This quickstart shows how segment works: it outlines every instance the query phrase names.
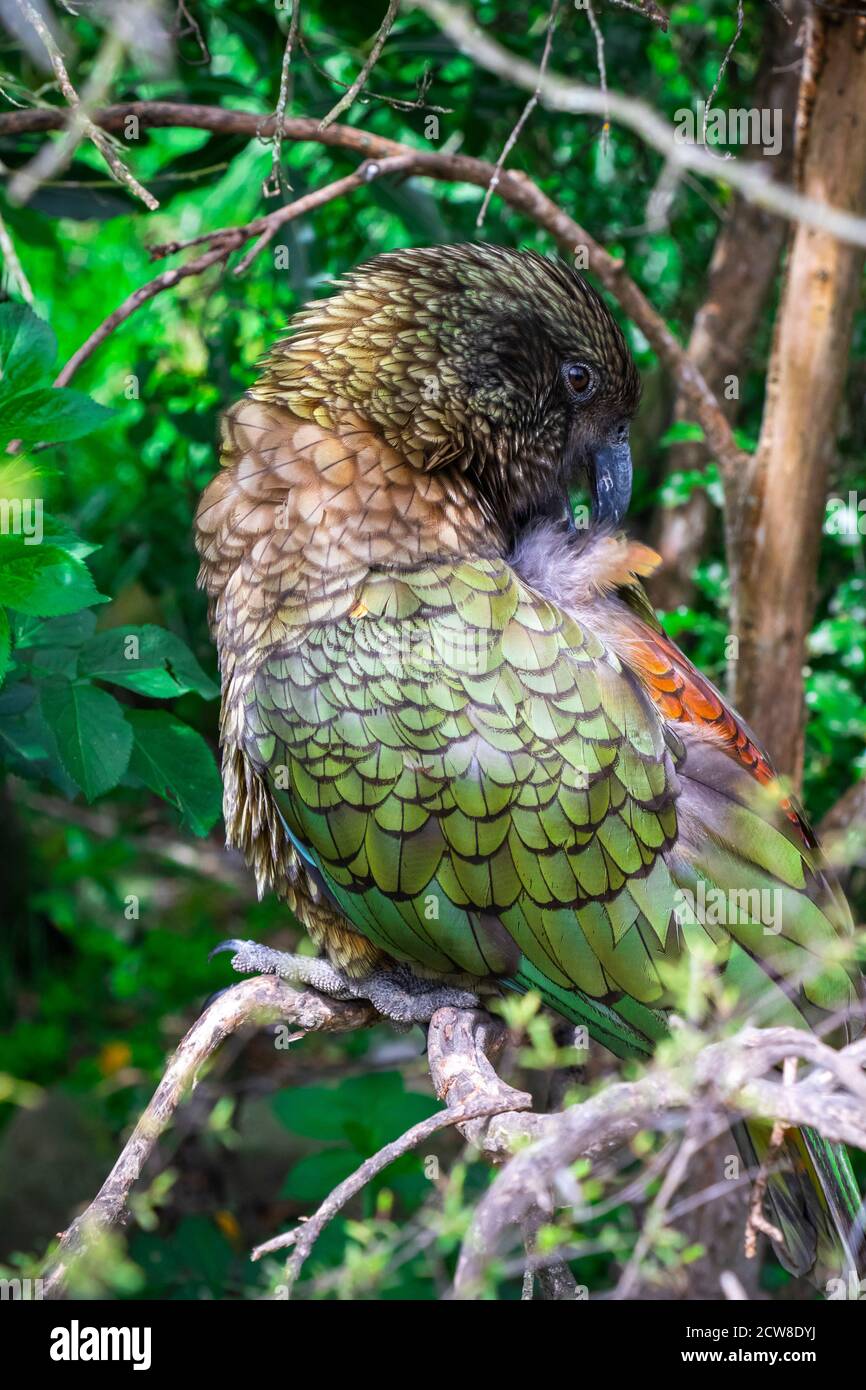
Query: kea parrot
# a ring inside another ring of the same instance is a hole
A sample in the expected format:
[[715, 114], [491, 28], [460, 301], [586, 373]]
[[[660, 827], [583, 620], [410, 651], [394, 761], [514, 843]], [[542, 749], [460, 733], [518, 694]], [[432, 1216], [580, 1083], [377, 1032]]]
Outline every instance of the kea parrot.
[[[748, 1022], [820, 1029], [839, 1044], [858, 1032], [862, 995], [849, 909], [799, 808], [784, 792], [756, 736], [664, 632], [641, 584], [658, 557], [620, 531], [633, 483], [628, 429], [640, 396], [639, 376], [623, 335], [601, 297], [571, 267], [529, 251], [474, 244], [386, 252], [338, 280], [332, 296], [306, 305], [267, 356], [257, 382], [224, 416], [220, 468], [197, 508], [196, 538], [221, 670], [224, 809], [228, 843], [242, 850], [262, 891], [275, 889], [305, 926], [320, 956], [291, 955], [251, 942], [227, 942], [236, 970], [273, 972], [341, 998], [362, 997], [400, 1024], [427, 1020], [439, 1005], [471, 1006], [501, 990], [536, 991], [546, 1005], [621, 1058], [646, 1058], [668, 1034], [684, 969], [701, 961], [727, 989]], [[790, 1131], [768, 1189], [784, 1262], [797, 1273], [828, 1267], [828, 1249], [854, 1269], [861, 1225], [859, 1192], [845, 1150], [809, 1130]], [[750, 1163], [767, 1153], [768, 1129], [750, 1121], [740, 1129]], [[581, 485], [592, 505], [574, 505]]]

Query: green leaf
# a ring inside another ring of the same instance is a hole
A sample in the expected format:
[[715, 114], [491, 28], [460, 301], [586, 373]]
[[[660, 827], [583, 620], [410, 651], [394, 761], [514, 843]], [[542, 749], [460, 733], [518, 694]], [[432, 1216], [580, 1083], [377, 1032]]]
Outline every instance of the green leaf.
[[154, 625], [111, 629], [97, 634], [82, 649], [80, 667], [82, 673], [155, 698], [171, 698], [193, 690], [206, 698], [215, 698], [219, 692], [218, 687], [209, 679], [183, 641], [175, 634]]
[[695, 422], [683, 421], [677, 421], [666, 430], [659, 441], [661, 448], [678, 443], [702, 441], [705, 437], [704, 431], [701, 425]]
[[432, 1096], [406, 1090], [403, 1077], [398, 1072], [382, 1072], [367, 1076], [346, 1078], [336, 1087], [303, 1086], [280, 1093], [272, 1102], [274, 1113], [283, 1125], [294, 1134], [323, 1141], [342, 1139], [363, 1154], [373, 1153], [386, 1142], [436, 1111], [438, 1105]]
[[69, 613], [109, 600], [96, 590], [90, 571], [82, 561], [53, 546], [25, 544], [24, 538], [17, 536], [0, 536], [0, 603], [22, 613], [38, 617], [51, 617]]
[[46, 620], [30, 616], [21, 616], [15, 624], [15, 648], [27, 649], [52, 648], [57, 646], [78, 647], [94, 633], [96, 617], [90, 609], [83, 609], [69, 614]]
[[9, 618], [5, 609], [0, 608], [0, 684], [2, 684], [11, 663], [11, 631]]
[[71, 778], [90, 801], [118, 784], [129, 763], [133, 740], [132, 730], [124, 718], [124, 712], [113, 696], [90, 685], [65, 683], [43, 686], [40, 697], [42, 710], [54, 734], [61, 762]]
[[163, 711], [126, 710], [126, 715], [134, 740], [129, 766], [130, 774], [176, 807], [181, 813], [185, 824], [197, 835], [204, 836], [216, 821], [221, 811], [222, 787], [219, 772], [211, 752], [203, 738], [194, 730]]
[[56, 339], [51, 327], [23, 305], [7, 303], [0, 305], [0, 393], [3, 397], [14, 392], [20, 393], [47, 377], [55, 360], [57, 349]]
[[98, 544], [94, 544], [84, 540], [55, 517], [45, 512], [43, 516], [43, 537], [44, 541], [64, 551], [78, 559], [83, 559], [101, 548]]
[[282, 1125], [293, 1134], [322, 1141], [345, 1140], [346, 1134], [347, 1114], [338, 1090], [317, 1086], [303, 1086], [281, 1092], [273, 1098], [272, 1109]]
[[74, 440], [104, 425], [116, 413], [94, 401], [87, 394], [68, 388], [39, 387], [8, 397], [0, 395], [0, 444], [18, 438], [27, 441], [45, 441], [53, 443]]
[[340, 1183], [358, 1168], [364, 1160], [357, 1152], [340, 1148], [326, 1150], [320, 1153], [307, 1155], [294, 1164], [283, 1183], [279, 1196], [306, 1203], [316, 1202], [325, 1197]]

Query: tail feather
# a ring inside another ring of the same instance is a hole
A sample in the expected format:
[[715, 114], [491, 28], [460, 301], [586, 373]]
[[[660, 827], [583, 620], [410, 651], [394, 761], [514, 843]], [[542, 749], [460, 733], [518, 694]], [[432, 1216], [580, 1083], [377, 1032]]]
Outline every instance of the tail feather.
[[[782, 1235], [782, 1243], [774, 1242], [774, 1247], [783, 1265], [794, 1275], [812, 1275], [814, 1279], [859, 1275], [863, 1259], [862, 1200], [845, 1147], [828, 1141], [810, 1128], [787, 1130], [781, 1149], [773, 1158], [767, 1184], [769, 1216]], [[762, 1163], [768, 1156], [771, 1128], [767, 1123], [749, 1121], [735, 1127], [736, 1139], [750, 1165]]]
[[812, 1166], [814, 1185], [822, 1205], [823, 1225], [819, 1227], [819, 1258], [831, 1274], [853, 1274], [859, 1279], [864, 1266], [864, 1203], [845, 1146], [827, 1140], [809, 1127], [800, 1132]]

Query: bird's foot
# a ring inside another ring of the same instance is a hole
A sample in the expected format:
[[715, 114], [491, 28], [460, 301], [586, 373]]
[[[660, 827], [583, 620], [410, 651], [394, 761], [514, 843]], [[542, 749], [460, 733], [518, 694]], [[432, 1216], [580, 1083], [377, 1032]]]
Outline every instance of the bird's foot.
[[309, 986], [335, 999], [361, 999], [369, 1001], [377, 1011], [397, 1024], [427, 1023], [438, 1008], [446, 1006], [465, 1009], [478, 1008], [478, 997], [467, 990], [418, 977], [408, 966], [395, 962], [386, 969], [375, 970], [362, 979], [352, 979], [322, 959], [282, 952], [251, 941], [230, 940], [221, 943], [210, 953], [210, 957], [225, 951], [233, 952], [231, 966], [239, 973], [275, 974], [292, 984]]

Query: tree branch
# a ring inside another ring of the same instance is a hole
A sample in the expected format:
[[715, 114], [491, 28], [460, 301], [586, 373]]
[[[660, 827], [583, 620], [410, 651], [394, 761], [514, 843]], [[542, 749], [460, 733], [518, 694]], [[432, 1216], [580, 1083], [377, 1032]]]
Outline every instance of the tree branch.
[[[219, 229], [194, 240], [216, 243], [209, 250], [181, 266], [164, 272], [135, 291], [96, 328], [65, 364], [55, 379], [54, 386], [66, 386], [80, 366], [115, 329], [148, 301], [160, 293], [173, 287], [183, 279], [201, 274], [215, 264], [226, 261], [231, 253], [253, 237], [258, 239], [236, 269], [238, 273], [245, 269], [281, 226], [388, 173], [395, 172], [405, 167], [406, 159], [398, 154], [379, 162], [367, 161], [353, 174], [303, 196], [275, 211], [238, 227]], [[182, 247], [171, 245], [158, 249], [163, 254], [170, 254]]]
[[220, 994], [186, 1034], [172, 1058], [152, 1098], [95, 1198], [63, 1235], [52, 1266], [44, 1279], [45, 1297], [61, 1296], [74, 1262], [101, 1231], [124, 1222], [127, 1217], [127, 1198], [156, 1144], [169, 1125], [182, 1100], [195, 1085], [201, 1067], [227, 1037], [245, 1026], [283, 1022], [300, 1032], [341, 1032], [369, 1026], [380, 1019], [373, 1007], [361, 1001], [336, 1001], [310, 990], [298, 992], [274, 976], [258, 976], [239, 983]]
[[[621, 1288], [629, 1288], [696, 1147], [718, 1126], [742, 1114], [771, 1120], [778, 1126], [811, 1126], [826, 1137], [866, 1149], [866, 1040], [837, 1051], [813, 1035], [794, 1028], [744, 1029], [737, 1037], [694, 1050], [688, 1038], [680, 1060], [650, 1063], [640, 1080], [610, 1085], [598, 1094], [557, 1114], [534, 1113], [530, 1096], [506, 1084], [494, 1070], [508, 1036], [503, 1024], [484, 1012], [442, 1008], [432, 1016], [428, 1034], [429, 1067], [436, 1094], [446, 1107], [384, 1147], [334, 1190], [307, 1224], [256, 1247], [252, 1259], [293, 1245], [286, 1271], [290, 1289], [323, 1229], [367, 1183], [393, 1161], [439, 1130], [455, 1126], [469, 1145], [503, 1170], [478, 1206], [460, 1258], [454, 1290], [460, 1297], [476, 1297], [486, 1265], [508, 1228], [518, 1227], [528, 1239], [557, 1204], [557, 1177], [580, 1157], [596, 1159], [614, 1151], [640, 1130], [669, 1125], [672, 1113], [687, 1115], [687, 1134], [650, 1214], [652, 1218], [623, 1277]], [[362, 1001], [336, 1001], [309, 989], [299, 993], [274, 976], [257, 976], [221, 993], [183, 1038], [153, 1096], [96, 1197], [64, 1234], [44, 1283], [46, 1296], [62, 1296], [74, 1264], [102, 1231], [125, 1222], [130, 1191], [206, 1061], [227, 1037], [250, 1024], [286, 1023], [301, 1035], [312, 1031], [341, 1032], [382, 1021], [372, 1006]], [[795, 1082], [792, 1058], [808, 1063], [811, 1069]], [[783, 1061], [787, 1064], [784, 1082], [766, 1076]], [[570, 1281], [551, 1273], [551, 1286], [563, 1293]], [[753, 1225], [761, 1226], [760, 1212], [754, 1212]], [[540, 1262], [555, 1265], [560, 1255]]]
[[[734, 442], [731, 429], [712, 390], [664, 320], [625, 270], [623, 262], [612, 257], [593, 237], [521, 172], [504, 170], [496, 190], [503, 200], [551, 235], [564, 255], [573, 257], [577, 248], [586, 248], [593, 273], [644, 334], [690, 404], [721, 469], [734, 476], [747, 458]], [[461, 155], [423, 152], [354, 127], [332, 125], [322, 132], [314, 119], [292, 117], [283, 121], [284, 140], [311, 141], [357, 153], [365, 158], [380, 160], [398, 155], [407, 158], [403, 171], [446, 181], [465, 182], [486, 190], [496, 169], [488, 162]], [[215, 107], [164, 102], [137, 102], [112, 106], [94, 114], [94, 120], [105, 130], [121, 129], [128, 116], [135, 115], [143, 127], [161, 128], [174, 126], [267, 137], [276, 129], [273, 118]], [[62, 125], [62, 112], [44, 108], [0, 114], [0, 136], [55, 129]], [[76, 356], [73, 372], [83, 359]]]

